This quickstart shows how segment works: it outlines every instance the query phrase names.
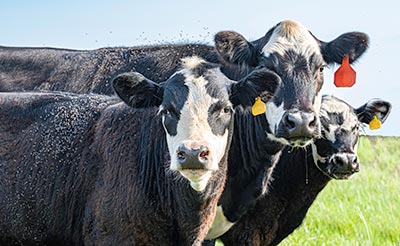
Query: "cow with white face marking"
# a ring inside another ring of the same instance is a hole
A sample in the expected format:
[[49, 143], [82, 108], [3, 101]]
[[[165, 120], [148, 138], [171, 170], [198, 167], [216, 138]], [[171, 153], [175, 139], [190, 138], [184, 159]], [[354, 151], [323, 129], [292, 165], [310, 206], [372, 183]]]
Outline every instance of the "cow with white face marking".
[[236, 106], [249, 107], [259, 94], [273, 94], [279, 83], [279, 77], [265, 69], [257, 69], [239, 82], [233, 82], [221, 73], [219, 66], [194, 57], [183, 60], [182, 68], [166, 81], [158, 85], [138, 73], [123, 73], [113, 80], [114, 88], [123, 103], [116, 98], [91, 94], [83, 95], [57, 92], [49, 93], [0, 93], [0, 245], [200, 245], [206, 235], [214, 217], [218, 200], [222, 192], [226, 176], [228, 150], [233, 132], [233, 111]]
[[207, 238], [215, 238], [221, 235], [255, 204], [256, 200], [266, 192], [270, 174], [279, 157], [284, 145], [289, 145], [293, 147], [305, 146], [315, 138], [320, 136], [320, 120], [318, 116], [321, 103], [321, 89], [323, 82], [323, 67], [328, 64], [335, 63], [340, 63], [345, 54], [349, 54], [351, 62], [355, 60], [368, 48], [368, 38], [365, 34], [355, 32], [347, 33], [328, 43], [317, 40], [303, 25], [294, 21], [284, 21], [269, 30], [265, 36], [253, 42], [249, 42], [240, 35], [234, 32], [223, 32], [217, 33], [215, 39], [217, 51], [225, 61], [243, 68], [265, 67], [280, 77], [281, 83], [273, 98], [266, 105], [265, 119], [254, 124], [254, 120], [241, 118], [236, 120], [236, 125], [247, 125], [248, 129], [235, 128], [235, 135], [248, 137], [244, 139], [233, 138], [228, 160], [228, 176], [226, 185], [220, 200], [217, 217]]
[[341, 63], [343, 57], [348, 54], [352, 63], [368, 48], [368, 38], [365, 34], [356, 32], [347, 33], [328, 43], [318, 40], [301, 24], [291, 19], [280, 23], [267, 32], [265, 36], [253, 42], [249, 42], [239, 34], [232, 32], [221, 32], [216, 34], [216, 48], [225, 60], [238, 64], [244, 64], [248, 66], [264, 66], [278, 74], [282, 81], [278, 94], [268, 103], [266, 115], [274, 116], [275, 120], [269, 122], [271, 132], [270, 137], [293, 146], [305, 146], [314, 138], [320, 135], [320, 127], [318, 115], [321, 101], [321, 90], [323, 83], [323, 70], [326, 65], [333, 63]]
[[[368, 124], [375, 116], [383, 123], [390, 114], [391, 106], [389, 102], [379, 99], [372, 99], [362, 106], [355, 109], [343, 101], [332, 96], [323, 96], [320, 114], [322, 129], [322, 136], [304, 149], [295, 149], [286, 147], [283, 151], [281, 156], [273, 171], [269, 191], [266, 195], [257, 200], [255, 207], [251, 209], [225, 234], [221, 238], [225, 245], [247, 245], [251, 246], [262, 245], [277, 245], [300, 225], [305, 217], [308, 210], [318, 195], [332, 179], [348, 179], [355, 173], [359, 171], [359, 162], [357, 156], [357, 146], [359, 135], [359, 129], [363, 123]], [[213, 241], [206, 244], [213, 245]]]

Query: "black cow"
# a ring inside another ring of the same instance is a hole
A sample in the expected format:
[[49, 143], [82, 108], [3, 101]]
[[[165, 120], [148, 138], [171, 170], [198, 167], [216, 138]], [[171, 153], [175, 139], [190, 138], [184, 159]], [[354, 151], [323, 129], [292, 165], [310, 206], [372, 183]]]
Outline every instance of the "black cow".
[[225, 245], [277, 245], [300, 225], [305, 217], [307, 212], [319, 193], [332, 179], [347, 179], [360, 169], [356, 153], [360, 127], [361, 123], [369, 123], [375, 115], [384, 123], [389, 114], [391, 107], [391, 103], [378, 99], [371, 100], [361, 107], [354, 109], [346, 103], [332, 96], [323, 96], [321, 111], [322, 133], [322, 138], [318, 139], [305, 149], [295, 149], [286, 147], [273, 171], [268, 193], [257, 201], [256, 206], [244, 216], [225, 234], [221, 238]]
[[113, 92], [108, 80], [118, 73], [135, 70], [152, 80], [158, 82], [163, 81], [172, 75], [182, 57], [197, 55], [211, 62], [221, 63], [223, 73], [232, 79], [238, 80], [258, 66], [264, 66], [277, 73], [281, 78], [283, 82], [279, 92], [275, 99], [269, 103], [267, 114], [271, 115], [269, 122], [271, 130], [269, 137], [284, 143], [296, 146], [304, 146], [319, 134], [319, 124], [317, 114], [319, 110], [320, 100], [319, 92], [323, 83], [323, 69], [327, 64], [340, 63], [345, 54], [349, 54], [351, 63], [364, 53], [368, 46], [368, 38], [366, 34], [355, 32], [347, 33], [330, 42], [323, 42], [317, 39], [302, 25], [295, 21], [290, 20], [281, 22], [267, 32], [265, 36], [253, 42], [248, 42], [240, 35], [234, 32], [220, 32], [215, 35], [216, 49], [210, 46], [195, 44], [172, 45], [123, 48], [108, 48], [90, 51], [83, 51], [42, 48], [22, 48], [0, 47], [0, 91], [49, 90], [66, 91], [80, 93], [92, 92], [109, 94]]
[[0, 93], [0, 245], [200, 245], [208, 231], [214, 217], [218, 200], [225, 184], [227, 153], [233, 129], [233, 107], [239, 105], [243, 107], [251, 106], [255, 97], [261, 94], [273, 94], [279, 83], [279, 77], [265, 69], [255, 70], [240, 82], [234, 83], [222, 74], [218, 66], [195, 57], [183, 59], [183, 67], [165, 82], [158, 84], [147, 79], [138, 73], [125, 73], [116, 77], [113, 81], [116, 92], [123, 101], [107, 96], [60, 93]]

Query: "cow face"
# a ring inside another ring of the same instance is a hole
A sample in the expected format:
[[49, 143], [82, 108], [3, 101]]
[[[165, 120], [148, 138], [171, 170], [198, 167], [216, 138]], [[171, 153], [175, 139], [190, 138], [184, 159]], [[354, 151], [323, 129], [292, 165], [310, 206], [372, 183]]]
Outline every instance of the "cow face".
[[269, 123], [269, 137], [285, 144], [289, 144], [293, 146], [303, 146], [310, 143], [312, 139], [320, 135], [320, 124], [318, 114], [321, 102], [321, 88], [323, 84], [323, 69], [327, 64], [340, 63], [345, 55], [349, 54], [351, 63], [356, 59], [368, 48], [368, 38], [365, 34], [356, 32], [344, 34], [331, 42], [326, 43], [318, 40], [302, 25], [295, 21], [290, 20], [281, 22], [267, 32], [265, 36], [253, 42], [249, 42], [238, 33], [227, 31], [217, 33], [215, 37], [216, 48], [223, 59], [227, 62], [249, 67], [263, 66], [273, 71], [279, 75], [282, 81], [281, 85], [273, 100], [268, 103], [265, 115]]
[[354, 173], [359, 171], [359, 162], [357, 156], [357, 146], [359, 135], [359, 128], [362, 123], [368, 124], [376, 115], [383, 124], [390, 112], [391, 107], [391, 103], [378, 99], [371, 100], [358, 109], [354, 109], [349, 105], [341, 100], [331, 96], [323, 96], [322, 105], [320, 113], [320, 117], [322, 126], [322, 139], [316, 139], [312, 145], [313, 158], [315, 163], [320, 170], [331, 178], [340, 179], [344, 179], [348, 178]]
[[182, 59], [182, 69], [178, 71], [166, 81], [160, 84], [152, 82], [137, 73], [128, 73], [120, 75], [113, 81], [114, 87], [118, 95], [129, 105], [136, 108], [157, 106], [162, 117], [162, 124], [165, 130], [168, 148], [171, 159], [170, 169], [181, 172], [182, 176], [189, 180], [193, 189], [200, 191], [204, 189], [213, 173], [219, 169], [219, 164], [227, 152], [232, 132], [234, 107], [238, 105], [249, 106], [254, 102], [254, 98], [262, 94], [273, 95], [280, 81], [277, 75], [265, 69], [259, 69], [254, 71], [241, 81], [236, 83], [230, 80], [221, 73], [218, 65], [208, 63], [196, 57]]

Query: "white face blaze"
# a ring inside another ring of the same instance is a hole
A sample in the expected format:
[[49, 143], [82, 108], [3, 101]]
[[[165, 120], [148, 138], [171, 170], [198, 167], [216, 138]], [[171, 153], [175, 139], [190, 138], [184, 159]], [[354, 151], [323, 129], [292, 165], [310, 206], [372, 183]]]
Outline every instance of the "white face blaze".
[[[218, 99], [211, 97], [207, 92], [206, 86], [209, 82], [202, 76], [196, 77], [192, 74], [190, 69], [196, 67], [198, 63], [203, 61], [192, 58], [183, 61], [184, 69], [180, 72], [185, 78], [185, 84], [188, 88], [188, 97], [183, 107], [180, 112], [180, 118], [178, 122], [176, 132], [178, 133], [174, 136], [166, 134], [167, 143], [171, 158], [171, 162], [170, 166], [171, 170], [178, 170], [184, 177], [190, 181], [192, 188], [198, 191], [202, 191], [206, 186], [214, 171], [218, 170], [220, 162], [226, 151], [228, 140], [228, 129], [221, 135], [214, 135], [208, 121], [210, 106], [218, 101]], [[207, 146], [210, 151], [210, 155], [208, 161], [207, 168], [203, 169], [178, 169], [178, 155], [177, 157], [178, 147], [185, 142], [189, 142], [196, 146]]]
[[[348, 160], [349, 157], [352, 158], [356, 157], [358, 144], [359, 127], [360, 123], [358, 118], [351, 106], [340, 100], [330, 96], [324, 96], [320, 112], [320, 116], [322, 125], [322, 139], [315, 141], [312, 145], [312, 153], [314, 162], [319, 169], [329, 177], [338, 179], [349, 178], [353, 174], [348, 167], [344, 167], [342, 163], [336, 164], [335, 159], [344, 160]], [[319, 145], [317, 143], [324, 143], [325, 144]], [[324, 153], [322, 157], [320, 153]]]
[[[323, 81], [323, 73], [318, 70], [315, 72], [315, 67], [323, 66], [324, 62], [319, 43], [312, 35], [307, 28], [298, 22], [293, 20], [288, 20], [282, 22], [274, 28], [268, 42], [262, 49], [262, 54], [267, 58], [275, 61], [272, 69], [276, 71], [280, 76], [287, 77], [286, 82], [284, 78], [281, 87], [282, 90], [296, 90], [297, 86], [302, 92], [309, 82], [311, 88], [307, 95], [312, 95], [312, 90], [317, 89], [315, 97], [310, 103], [313, 111], [317, 118], [321, 105], [321, 89], [312, 84], [318, 81]], [[267, 110], [265, 114], [267, 118], [271, 132], [268, 136], [269, 138], [284, 144], [289, 144], [288, 140], [282, 137], [276, 137], [276, 132], [286, 112], [290, 109], [296, 109], [296, 107], [285, 105], [286, 101], [297, 101], [308, 100], [307, 97], [300, 98], [302, 94], [293, 93], [292, 97], [286, 95], [291, 93], [277, 93], [277, 95], [282, 97], [282, 100], [272, 100], [267, 105]], [[301, 66], [298, 59], [301, 59]], [[293, 83], [295, 84], [284, 84], [286, 83]]]
[[337, 114], [342, 116], [343, 122], [339, 124], [335, 122], [331, 123], [328, 128], [330, 130], [323, 129], [323, 134], [326, 139], [333, 143], [336, 141], [337, 136], [335, 135], [339, 128], [344, 131], [352, 132], [354, 127], [358, 126], [360, 123], [357, 117], [354, 112], [353, 108], [345, 103], [338, 100], [332, 97], [325, 97], [324, 100], [323, 105], [320, 111], [320, 116], [324, 118], [329, 119], [329, 114]]
[[283, 138], [278, 138], [275, 136], [278, 125], [282, 119], [283, 115], [284, 115], [285, 111], [283, 107], [283, 103], [278, 106], [272, 101], [266, 103], [266, 108], [265, 117], [267, 118], [269, 126], [271, 133], [267, 133], [268, 137], [273, 140], [280, 142], [283, 144], [289, 144], [287, 140]]
[[314, 54], [318, 54], [322, 56], [319, 46], [316, 39], [310, 34], [309, 30], [300, 23], [296, 21], [292, 20], [286, 20], [288, 21], [281, 22], [274, 30], [270, 38], [268, 43], [264, 46], [262, 50], [263, 54], [267, 57], [273, 53], [277, 53], [283, 56], [287, 50], [292, 49], [299, 54], [303, 54], [306, 58]]

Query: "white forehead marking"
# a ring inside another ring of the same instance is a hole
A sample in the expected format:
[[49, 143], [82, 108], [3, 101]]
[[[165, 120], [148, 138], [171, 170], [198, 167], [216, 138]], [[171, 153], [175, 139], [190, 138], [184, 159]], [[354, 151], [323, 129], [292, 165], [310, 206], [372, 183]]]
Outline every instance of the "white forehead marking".
[[199, 57], [195, 56], [190, 56], [192, 57], [186, 57], [181, 59], [181, 61], [183, 68], [189, 70], [189, 71], [194, 69], [200, 65], [200, 64], [205, 63], [205, 61]]
[[272, 53], [277, 53], [284, 56], [286, 50], [290, 49], [295, 50], [297, 53], [302, 54], [308, 57], [312, 54], [321, 54], [318, 42], [310, 33], [308, 29], [298, 22], [293, 20], [288, 20], [280, 23], [274, 30], [270, 38], [268, 43], [264, 46], [262, 50], [265, 56], [268, 57]]
[[339, 128], [350, 132], [355, 126], [359, 124], [359, 120], [355, 114], [353, 108], [344, 102], [334, 97], [330, 96], [324, 96], [321, 106], [320, 115], [322, 117], [329, 119], [329, 113], [336, 113], [342, 115], [344, 121], [342, 125], [334, 125], [336, 124], [329, 125], [329, 133], [325, 134], [328, 139], [333, 142], [335, 141], [334, 131], [335, 131]]

